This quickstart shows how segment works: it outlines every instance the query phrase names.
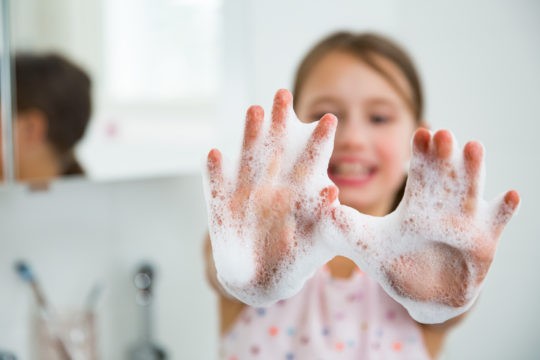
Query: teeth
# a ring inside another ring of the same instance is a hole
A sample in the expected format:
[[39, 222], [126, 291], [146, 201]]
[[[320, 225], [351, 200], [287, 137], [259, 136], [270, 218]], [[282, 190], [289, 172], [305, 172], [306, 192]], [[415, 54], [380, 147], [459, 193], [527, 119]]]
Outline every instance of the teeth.
[[370, 168], [357, 163], [344, 163], [340, 164], [336, 164], [334, 169], [336, 174], [350, 176], [362, 176], [369, 175], [371, 171]]

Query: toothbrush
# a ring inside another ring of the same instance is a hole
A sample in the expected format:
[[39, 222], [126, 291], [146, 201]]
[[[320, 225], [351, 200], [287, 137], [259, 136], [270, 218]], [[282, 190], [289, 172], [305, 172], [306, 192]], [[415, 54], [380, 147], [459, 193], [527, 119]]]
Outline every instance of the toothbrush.
[[45, 317], [45, 322], [48, 326], [51, 338], [58, 352], [63, 360], [71, 360], [72, 358], [68, 351], [64, 342], [51, 328], [49, 320], [51, 315], [50, 308], [36, 278], [33, 273], [29, 265], [24, 261], [17, 261], [15, 264], [15, 269], [21, 279], [30, 285], [38, 305], [38, 306]]
[[48, 305], [45, 297], [38, 283], [29, 266], [26, 262], [22, 261], [18, 261], [15, 266], [17, 272], [24, 281], [30, 284], [38, 305], [42, 311], [48, 314]]

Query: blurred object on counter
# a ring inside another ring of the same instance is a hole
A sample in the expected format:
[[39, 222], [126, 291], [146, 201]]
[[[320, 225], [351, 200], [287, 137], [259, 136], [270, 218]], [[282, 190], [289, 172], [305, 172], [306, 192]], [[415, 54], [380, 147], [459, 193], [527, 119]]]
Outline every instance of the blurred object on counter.
[[30, 284], [34, 296], [40, 312], [40, 318], [46, 327], [44, 334], [47, 334], [47, 337], [54, 353], [57, 353], [59, 358], [68, 360], [72, 358], [67, 349], [65, 342], [58, 333], [57, 329], [53, 325], [55, 321], [51, 321], [53, 316], [51, 309], [41, 288], [35, 276], [27, 262], [21, 260], [16, 262], [15, 266], [15, 270], [22, 280]]
[[148, 263], [143, 263], [138, 268], [133, 279], [137, 292], [135, 298], [137, 304], [140, 308], [140, 312], [142, 320], [140, 331], [140, 337], [137, 343], [129, 349], [129, 360], [163, 360], [167, 359], [167, 354], [163, 349], [154, 343], [152, 339], [153, 335], [153, 318], [151, 305], [153, 301], [153, 294], [152, 290], [155, 280], [155, 276], [154, 267]]
[[81, 310], [67, 310], [57, 311], [52, 308], [39, 284], [35, 275], [28, 263], [24, 261], [17, 261], [15, 265], [16, 271], [21, 278], [30, 285], [37, 304], [39, 312], [36, 317], [34, 331], [35, 329], [36, 351], [38, 359], [49, 360], [93, 360], [97, 359], [95, 316], [93, 310], [100, 292], [100, 286], [95, 286], [90, 293], [87, 301], [86, 308]]
[[11, 353], [0, 350], [0, 360], [17, 360], [16, 356]]

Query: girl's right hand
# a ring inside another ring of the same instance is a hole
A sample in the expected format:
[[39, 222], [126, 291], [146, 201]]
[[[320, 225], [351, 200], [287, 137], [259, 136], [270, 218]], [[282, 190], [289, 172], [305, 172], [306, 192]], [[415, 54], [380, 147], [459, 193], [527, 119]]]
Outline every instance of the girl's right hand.
[[[264, 305], [292, 295], [298, 291], [308, 277], [319, 267], [331, 258], [332, 252], [322, 244], [317, 244], [320, 219], [330, 216], [330, 208], [337, 198], [338, 190], [327, 177], [327, 166], [332, 150], [337, 119], [331, 113], [323, 116], [299, 154], [291, 154], [292, 141], [286, 141], [286, 134], [291, 126], [308, 126], [291, 123], [296, 120], [292, 109], [292, 95], [286, 90], [279, 90], [275, 95], [270, 128], [266, 134], [263, 130], [264, 111], [259, 105], [248, 108], [239, 169], [234, 179], [229, 179], [224, 171], [220, 152], [214, 148], [208, 155], [208, 175], [207, 200], [209, 204], [209, 223], [214, 257], [219, 281], [228, 292], [242, 301], [251, 305]], [[314, 178], [320, 178], [319, 187], [312, 185]]]

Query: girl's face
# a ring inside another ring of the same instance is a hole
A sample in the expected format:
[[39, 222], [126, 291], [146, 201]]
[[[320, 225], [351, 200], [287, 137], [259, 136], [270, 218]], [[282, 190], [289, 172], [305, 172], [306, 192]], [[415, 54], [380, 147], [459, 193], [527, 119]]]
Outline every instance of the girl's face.
[[[311, 70], [302, 87], [302, 91], [296, 105], [296, 111], [299, 118], [305, 122], [317, 121], [326, 113], [331, 113], [337, 116], [338, 122], [333, 152], [328, 169], [329, 178], [339, 187], [339, 199], [342, 204], [350, 206], [364, 213], [379, 216], [387, 214], [393, 204], [394, 198], [405, 178], [407, 164], [410, 158], [410, 141], [416, 125], [412, 112], [402, 97], [389, 83], [385, 78], [352, 54], [335, 51], [324, 56]], [[381, 57], [376, 61], [390, 76], [405, 93], [410, 97], [410, 89], [406, 80], [399, 70], [387, 60]]]

